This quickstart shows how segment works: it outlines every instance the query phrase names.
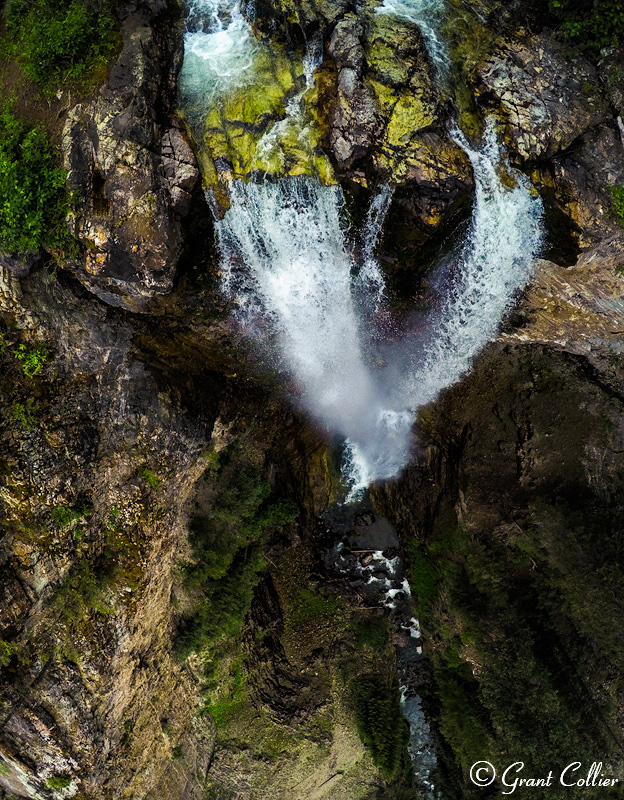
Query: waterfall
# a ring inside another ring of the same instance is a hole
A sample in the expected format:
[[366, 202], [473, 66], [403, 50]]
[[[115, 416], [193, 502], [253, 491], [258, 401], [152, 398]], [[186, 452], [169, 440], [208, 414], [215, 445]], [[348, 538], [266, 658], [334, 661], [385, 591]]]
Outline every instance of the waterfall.
[[[500, 321], [512, 302], [515, 292], [529, 281], [534, 262], [542, 245], [542, 202], [537, 196], [532, 196], [530, 181], [504, 163], [491, 118], [487, 125], [482, 148], [473, 149], [458, 129], [452, 129], [452, 136], [470, 158], [475, 180], [475, 203], [470, 227], [463, 247], [457, 259], [457, 267], [443, 307], [431, 320], [432, 335], [422, 366], [406, 378], [404, 387], [406, 403], [411, 396], [417, 407], [434, 400], [441, 390], [459, 380], [468, 369], [474, 357], [496, 334]], [[505, 169], [513, 186], [504, 186], [499, 175], [501, 169]]]
[[383, 184], [380, 190], [373, 198], [369, 207], [363, 233], [363, 242], [361, 264], [358, 274], [357, 289], [360, 294], [363, 310], [372, 309], [375, 313], [382, 307], [385, 291], [385, 285], [382, 273], [375, 255], [375, 251], [392, 198], [392, 190], [389, 184]]
[[[368, 303], [376, 307], [383, 289], [381, 274], [371, 252], [389, 199], [387, 189], [373, 199], [364, 238], [363, 261], [359, 274], [341, 222], [341, 189], [321, 185], [317, 180], [301, 177], [261, 183], [232, 182], [230, 209], [216, 225], [223, 259], [223, 286], [236, 305], [238, 318], [249, 332], [265, 332], [265, 340], [275, 343], [280, 365], [297, 382], [305, 408], [333, 433], [347, 440], [344, 466], [354, 494], [376, 480], [395, 476], [408, 460], [410, 431], [416, 411], [466, 374], [475, 355], [496, 335], [497, 329], [516, 292], [526, 283], [542, 242], [540, 198], [533, 197], [527, 180], [504, 164], [492, 123], [488, 125], [482, 147], [472, 149], [457, 129], [452, 133], [472, 161], [476, 187], [475, 202], [471, 225], [464, 244], [454, 259], [453, 276], [442, 303], [429, 315], [426, 340], [405, 340], [385, 351], [386, 368], [375, 365], [375, 353], [361, 308], [362, 285], [370, 289]], [[507, 168], [512, 188], [501, 183], [499, 170]]]
[[[384, 283], [374, 251], [391, 198], [391, 188], [386, 186], [371, 200], [358, 259], [349, 245], [343, 221], [341, 189], [304, 176], [259, 182], [232, 181], [229, 210], [215, 224], [222, 255], [223, 288], [235, 304], [237, 318], [246, 331], [265, 344], [280, 369], [294, 381], [302, 405], [323, 427], [345, 441], [344, 472], [353, 496], [374, 481], [397, 475], [410, 458], [410, 432], [417, 410], [466, 374], [475, 355], [492, 339], [517, 290], [526, 282], [542, 241], [540, 199], [532, 196], [529, 181], [506, 166], [491, 122], [480, 148], [471, 147], [457, 128], [450, 134], [471, 160], [476, 188], [473, 216], [463, 247], [455, 254], [451, 280], [443, 299], [426, 319], [426, 335], [385, 346], [375, 337], [371, 320], [384, 303]], [[193, 0], [188, 11], [184, 61], [180, 79], [181, 104], [192, 118], [225, 94], [253, 80], [254, 62], [268, 45], [257, 41], [237, 2], [231, 8], [225, 0]], [[439, 71], [450, 61], [438, 34], [443, 6], [438, 0], [386, 0], [377, 13], [395, 14], [420, 25]], [[269, 128], [257, 146], [256, 158], [277, 145], [280, 126], [295, 125], [304, 139], [306, 124], [302, 110], [303, 95], [313, 84], [313, 73], [321, 58], [320, 41], [314, 40], [304, 61], [305, 88], [289, 100], [286, 116]]]
[[[417, 411], [467, 372], [475, 355], [492, 339], [516, 292], [527, 280], [542, 241], [540, 200], [532, 196], [529, 181], [505, 165], [492, 123], [488, 123], [482, 147], [472, 148], [457, 128], [450, 134], [471, 160], [476, 187], [474, 207], [469, 233], [453, 260], [452, 277], [441, 302], [427, 316], [424, 335], [384, 346], [371, 323], [384, 301], [384, 281], [374, 252], [393, 193], [384, 185], [371, 202], [357, 258], [350, 246], [343, 221], [341, 189], [304, 176], [257, 182], [233, 181], [230, 185], [230, 208], [215, 224], [222, 256], [223, 289], [233, 302], [237, 319], [246, 332], [264, 345], [264, 353], [295, 385], [299, 403], [327, 430], [344, 441], [343, 472], [352, 498], [375, 480], [388, 479], [399, 473], [410, 458], [412, 425]], [[253, 82], [255, 62], [269, 45], [256, 40], [237, 3], [230, 9], [223, 0], [194, 0], [189, 8], [181, 82], [181, 102], [191, 118], [219, 100], [220, 95]], [[323, 54], [319, 39], [313, 39], [304, 62], [305, 87], [288, 101], [285, 116], [271, 126], [258, 142], [254, 164], [266, 163], [271, 155], [281, 159], [280, 136], [291, 126], [304, 148], [307, 129], [302, 98], [313, 85], [313, 74]], [[441, 80], [445, 78], [450, 59], [439, 35], [443, 5], [437, 0], [386, 0], [376, 12], [398, 15], [420, 26]], [[509, 179], [503, 183], [499, 175], [504, 171]]]
[[418, 26], [424, 38], [429, 56], [434, 64], [439, 78], [446, 79], [450, 69], [450, 60], [446, 44], [440, 37], [439, 33], [442, 23], [444, 8], [444, 3], [439, 0], [386, 0], [376, 8], [376, 13], [396, 16]]
[[[262, 348], [263, 356], [284, 374], [296, 400], [328, 432], [344, 441], [343, 472], [351, 499], [361, 498], [370, 483], [397, 475], [410, 460], [412, 427], [419, 408], [436, 399], [441, 391], [457, 382], [470, 368], [475, 355], [493, 338], [518, 289], [525, 285], [542, 244], [542, 205], [526, 178], [509, 167], [489, 121], [480, 147], [472, 147], [455, 126], [449, 134], [468, 156], [474, 173], [475, 195], [471, 224], [462, 244], [452, 256], [440, 298], [418, 329], [426, 333], [406, 335], [399, 342], [383, 343], [373, 323], [383, 306], [386, 287], [374, 252], [393, 196], [387, 184], [373, 197], [357, 248], [350, 244], [341, 189], [302, 175], [255, 181], [232, 180], [229, 185], [229, 209], [214, 223], [222, 258], [222, 288], [231, 301], [238, 324]], [[214, 111], [220, 97], [254, 83], [256, 63], [272, 58], [269, 44], [256, 40], [237, 3], [231, 9], [225, 0], [193, 0], [188, 11], [184, 61], [180, 77], [181, 105], [202, 140], [205, 115]], [[285, 102], [285, 116], [273, 122], [258, 141], [251, 164], [255, 175], [262, 174], [261, 164], [285, 162], [280, 142], [293, 130], [299, 147], [314, 157], [304, 98], [314, 84], [314, 71], [322, 56], [321, 39], [314, 39], [303, 63], [305, 86]], [[385, 0], [375, 13], [396, 15], [420, 26], [441, 86], [447, 84], [451, 61], [440, 35], [444, 5], [438, 0]], [[411, 729], [410, 750], [415, 774], [430, 799], [437, 795], [429, 777], [435, 766], [435, 751], [417, 693], [409, 688], [405, 653], [401, 676], [403, 713]], [[386, 569], [382, 603], [409, 633], [411, 657], [421, 655], [419, 622], [411, 616], [410, 589], [397, 556], [392, 561], [376, 550], [372, 559], [375, 570]]]
[[[469, 369], [473, 359], [496, 335], [500, 322], [513, 301], [515, 294], [528, 280], [543, 242], [541, 198], [532, 195], [530, 181], [504, 163], [492, 121], [488, 121], [482, 147], [472, 148], [458, 129], [452, 129], [453, 137], [471, 159], [475, 182], [475, 199], [471, 223], [463, 245], [453, 259], [452, 278], [442, 301], [428, 316], [425, 335], [413, 339], [407, 338], [387, 349], [384, 355], [389, 365], [379, 379], [384, 388], [379, 390], [390, 408], [404, 412], [392, 416], [394, 424], [391, 446], [407, 435], [406, 410], [410, 410], [409, 421], [419, 408], [436, 399], [441, 391], [457, 382]], [[395, 465], [406, 452], [407, 445], [395, 453], [396, 459], [387, 459], [377, 450], [384, 447], [383, 439], [365, 442], [349, 438], [344, 465], [350, 480], [352, 496], [383, 475], [382, 465]], [[505, 170], [511, 187], [502, 183], [499, 170]]]

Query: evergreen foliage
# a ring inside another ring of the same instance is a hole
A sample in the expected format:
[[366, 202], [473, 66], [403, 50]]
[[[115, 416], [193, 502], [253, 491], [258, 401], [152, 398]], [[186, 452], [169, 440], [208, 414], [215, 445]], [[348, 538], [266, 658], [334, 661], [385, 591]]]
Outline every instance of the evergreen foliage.
[[195, 592], [197, 599], [195, 611], [182, 621], [179, 630], [178, 651], [181, 655], [211, 647], [218, 638], [236, 635], [252, 601], [254, 589], [265, 566], [263, 548], [268, 530], [279, 528], [293, 521], [299, 512], [291, 501], [269, 502], [270, 488], [262, 473], [262, 468], [246, 452], [244, 446], [234, 443], [215, 462], [208, 465], [207, 476], [214, 488], [208, 513], [191, 518], [189, 538], [194, 560], [182, 564], [186, 588]]
[[407, 724], [401, 713], [398, 685], [390, 682], [387, 676], [379, 673], [366, 673], [354, 677], [351, 681], [350, 686], [358, 732], [362, 740], [369, 748], [374, 762], [387, 780], [395, 777], [402, 765], [408, 734]]

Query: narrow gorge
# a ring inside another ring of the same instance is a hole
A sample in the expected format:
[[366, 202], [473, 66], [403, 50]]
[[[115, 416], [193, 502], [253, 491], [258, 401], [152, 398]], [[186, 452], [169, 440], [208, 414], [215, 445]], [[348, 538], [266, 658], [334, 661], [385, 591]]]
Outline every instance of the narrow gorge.
[[[0, 35], [0, 382], [0, 798], [96, 800], [439, 800], [506, 796], [503, 768], [521, 760], [529, 777], [581, 763], [577, 779], [600, 761], [604, 783], [515, 788], [519, 798], [619, 797], [624, 776], [623, 591], [624, 389], [624, 17], [619, 0], [537, 2], [533, 0], [244, 0], [118, 0], [6, 3]], [[487, 786], [474, 780], [473, 764], [486, 761], [499, 773]]]

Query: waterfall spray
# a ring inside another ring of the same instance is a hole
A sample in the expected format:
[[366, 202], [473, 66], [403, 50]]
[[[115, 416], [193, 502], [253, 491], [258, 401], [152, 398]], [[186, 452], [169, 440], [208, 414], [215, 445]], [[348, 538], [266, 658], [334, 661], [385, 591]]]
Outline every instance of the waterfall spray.
[[[425, 337], [409, 337], [385, 347], [383, 360], [378, 359], [370, 321], [383, 304], [384, 282], [374, 251], [392, 195], [387, 185], [371, 201], [358, 261], [349, 247], [341, 219], [342, 190], [303, 176], [256, 183], [237, 180], [230, 184], [230, 208], [215, 225], [222, 255], [223, 289], [234, 303], [239, 324], [264, 345], [279, 367], [294, 380], [302, 406], [324, 427], [345, 442], [343, 469], [353, 497], [372, 482], [397, 475], [409, 460], [411, 430], [417, 410], [467, 373], [476, 354], [492, 339], [517, 290], [526, 282], [542, 242], [540, 199], [532, 196], [529, 181], [505, 165], [493, 126], [488, 123], [482, 147], [472, 148], [457, 128], [450, 133], [472, 162], [476, 188], [472, 222], [464, 243], [454, 258], [452, 277], [442, 303], [427, 316]], [[245, 84], [260, 47], [236, 4], [230, 11], [217, 0], [196, 0], [190, 9], [181, 92], [191, 102]], [[443, 5], [435, 0], [386, 0], [377, 12], [396, 14], [420, 25], [440, 75], [450, 61], [438, 34]], [[290, 100], [285, 118], [275, 123], [258, 145], [257, 154], [278, 146], [280, 126], [295, 125], [304, 136], [303, 95], [313, 84], [313, 74], [322, 52], [316, 39], [304, 61], [306, 88]], [[509, 181], [501, 182], [500, 170], [508, 173]]]

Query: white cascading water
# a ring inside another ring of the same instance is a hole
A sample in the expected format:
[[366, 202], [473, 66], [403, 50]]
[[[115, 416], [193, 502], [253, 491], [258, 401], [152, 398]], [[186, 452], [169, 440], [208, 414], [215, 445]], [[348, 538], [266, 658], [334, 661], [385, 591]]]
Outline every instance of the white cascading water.
[[254, 58], [264, 47], [255, 37], [248, 22], [242, 14], [238, 0], [234, 4], [229, 0], [189, 0], [187, 7], [186, 27], [184, 37], [184, 58], [179, 78], [180, 103], [193, 126], [201, 132], [207, 110], [216, 98], [248, 84], [253, 78]]
[[275, 183], [232, 183], [231, 207], [216, 227], [223, 256], [224, 289], [237, 302], [239, 319], [252, 331], [267, 330], [275, 337], [282, 363], [298, 385], [305, 407], [328, 429], [346, 440], [344, 468], [353, 496], [374, 481], [395, 476], [407, 462], [410, 452], [410, 434], [416, 411], [465, 374], [475, 356], [493, 337], [517, 290], [526, 283], [542, 242], [541, 203], [524, 177], [513, 172], [514, 188], [503, 186], [498, 174], [503, 165], [494, 130], [490, 123], [481, 149], [472, 149], [457, 130], [453, 133], [472, 161], [476, 185], [475, 202], [470, 230], [456, 260], [453, 278], [441, 306], [429, 317], [427, 341], [404, 341], [385, 352], [386, 367], [375, 366], [373, 347], [355, 298], [361, 298], [363, 281], [370, 287], [370, 303], [377, 303], [383, 288], [378, 267], [371, 267], [371, 250], [388, 203], [387, 190], [373, 200], [365, 242], [362, 269], [358, 272], [339, 217], [342, 200], [340, 188], [323, 186], [310, 178], [283, 179]]
[[[342, 195], [338, 186], [327, 187], [310, 178], [299, 177], [271, 183], [247, 183], [236, 180], [231, 186], [230, 208], [216, 227], [223, 260], [222, 265], [224, 288], [238, 305], [238, 319], [252, 331], [267, 330], [275, 339], [283, 364], [300, 389], [303, 402], [309, 411], [335, 434], [359, 442], [367, 453], [367, 443], [376, 435], [386, 409], [386, 399], [379, 394], [379, 386], [367, 362], [364, 337], [352, 292], [354, 261], [346, 246], [346, 239], [340, 218]], [[388, 442], [389, 451], [399, 448], [404, 452], [407, 442]], [[387, 476], [397, 472], [393, 465]]]
[[[523, 176], [507, 171], [515, 185], [510, 189], [501, 182], [498, 171], [505, 168], [492, 123], [488, 125], [481, 148], [472, 148], [457, 129], [451, 133], [473, 163], [476, 191], [470, 230], [456, 258], [453, 277], [443, 302], [428, 316], [426, 337], [388, 346], [379, 360], [370, 319], [383, 303], [383, 277], [373, 253], [392, 194], [385, 185], [371, 203], [358, 263], [348, 244], [341, 216], [342, 190], [304, 176], [259, 182], [232, 181], [229, 210], [215, 225], [221, 249], [224, 291], [237, 302], [237, 317], [252, 335], [271, 345], [281, 367], [293, 378], [302, 404], [329, 432], [345, 440], [344, 472], [353, 496], [375, 481], [397, 475], [409, 460], [411, 430], [417, 410], [459, 379], [470, 367], [473, 358], [494, 335], [515, 293], [526, 282], [542, 242], [540, 202]], [[236, 4], [231, 10], [218, 0], [195, 0], [190, 9], [180, 93], [186, 110], [207, 107], [219, 94], [252, 82], [254, 58], [260, 46]], [[386, 0], [378, 13], [394, 13], [420, 25], [440, 71], [449, 60], [435, 30], [441, 18], [440, 4], [434, 0]], [[297, 122], [305, 131], [300, 94], [290, 101], [286, 118], [268, 131], [260, 147], [274, 147], [281, 123]], [[309, 88], [318, 55], [307, 58], [306, 81]]]
[[[476, 188], [471, 224], [462, 246], [455, 255], [446, 290], [421, 327], [427, 333], [382, 347], [372, 321], [384, 302], [384, 281], [374, 253], [393, 194], [385, 185], [372, 200], [361, 240], [360, 257], [356, 259], [343, 226], [341, 189], [304, 176], [259, 182], [233, 181], [230, 186], [230, 208], [215, 225], [222, 256], [223, 289], [237, 305], [236, 315], [252, 336], [270, 347], [279, 364], [294, 381], [301, 402], [314, 418], [345, 442], [343, 472], [350, 489], [348, 498], [355, 498], [373, 482], [397, 475], [409, 460], [411, 430], [418, 410], [467, 373], [475, 356], [493, 337], [517, 290], [527, 282], [542, 243], [541, 202], [532, 192], [528, 180], [506, 166], [491, 121], [480, 148], [472, 148], [457, 128], [450, 134], [471, 160]], [[254, 61], [263, 45], [255, 39], [237, 4], [231, 10], [220, 0], [192, 0], [185, 38], [185, 57], [181, 77], [181, 99], [188, 117], [200, 132], [205, 114], [220, 94], [253, 83]], [[440, 0], [385, 0], [376, 12], [400, 16], [421, 27], [441, 84], [447, 82], [450, 60], [439, 35], [443, 6]], [[436, 762], [435, 750], [418, 695], [402, 684], [402, 709], [411, 731], [409, 750], [415, 773], [428, 798], [437, 797], [430, 779]], [[304, 92], [313, 84], [313, 71], [321, 56], [314, 49], [305, 62], [306, 89], [288, 101], [285, 118], [269, 128], [256, 150], [256, 160], [278, 153], [280, 137], [289, 125], [297, 125], [299, 141], [305, 142], [307, 128], [303, 105]], [[393, 609], [401, 596], [409, 603], [410, 587], [405, 579], [400, 586], [389, 586], [383, 604]], [[421, 654], [419, 622], [412, 617], [408, 626], [417, 654]], [[500, 173], [506, 171], [509, 181], [501, 182]], [[392, 564], [379, 553], [377, 559]]]
[[382, 307], [385, 291], [385, 283], [375, 253], [376, 248], [392, 198], [392, 190], [389, 184], [383, 184], [379, 192], [373, 197], [368, 212], [363, 234], [361, 264], [357, 276], [356, 289], [359, 294], [359, 299], [362, 304], [364, 313], [368, 310], [376, 312]]
[[439, 34], [443, 19], [444, 3], [439, 0], [385, 0], [382, 4], [375, 9], [378, 14], [395, 16], [405, 20], [417, 26], [423, 35], [429, 56], [433, 62], [439, 77], [443, 79], [447, 77], [450, 67], [450, 60], [447, 48]]

